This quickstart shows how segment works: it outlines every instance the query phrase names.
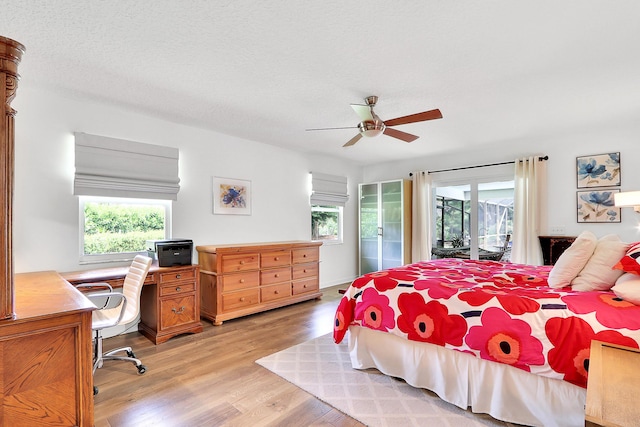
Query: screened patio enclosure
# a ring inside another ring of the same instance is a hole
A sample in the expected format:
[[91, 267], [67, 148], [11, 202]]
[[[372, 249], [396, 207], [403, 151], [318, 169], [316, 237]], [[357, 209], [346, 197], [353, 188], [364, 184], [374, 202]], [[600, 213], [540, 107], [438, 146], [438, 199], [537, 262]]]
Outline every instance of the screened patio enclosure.
[[[477, 242], [480, 259], [498, 259], [507, 260], [509, 256], [510, 237], [513, 233], [513, 182], [477, 183], [477, 191], [472, 192], [470, 185], [435, 187], [435, 228], [432, 254], [436, 257], [455, 257], [468, 258], [473, 234], [477, 235]], [[476, 211], [471, 207], [477, 203]], [[475, 200], [471, 196], [475, 193]]]

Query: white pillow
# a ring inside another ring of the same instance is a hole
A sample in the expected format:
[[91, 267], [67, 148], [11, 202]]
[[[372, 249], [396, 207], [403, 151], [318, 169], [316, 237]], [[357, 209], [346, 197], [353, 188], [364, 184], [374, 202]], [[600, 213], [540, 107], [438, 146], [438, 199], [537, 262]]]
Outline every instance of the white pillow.
[[549, 274], [548, 279], [549, 286], [553, 288], [562, 288], [570, 285], [572, 281], [584, 267], [596, 248], [597, 242], [597, 237], [591, 232], [586, 230], [579, 235], [569, 248], [564, 251], [557, 260]]
[[616, 281], [624, 272], [613, 268], [617, 263], [626, 253], [629, 244], [620, 240], [619, 236], [613, 234], [602, 237], [598, 241], [595, 250], [585, 266], [576, 277], [572, 280], [571, 284], [573, 290], [584, 291], [598, 291], [609, 290], [614, 285]]
[[625, 273], [618, 278], [615, 284], [611, 289], [619, 298], [632, 303], [636, 305], [640, 305], [640, 276], [630, 273]]

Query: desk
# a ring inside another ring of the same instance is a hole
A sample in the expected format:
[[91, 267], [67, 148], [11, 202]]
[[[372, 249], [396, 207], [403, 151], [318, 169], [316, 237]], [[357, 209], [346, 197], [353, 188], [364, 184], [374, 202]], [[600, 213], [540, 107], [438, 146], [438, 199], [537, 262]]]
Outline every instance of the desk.
[[[141, 333], [156, 344], [162, 343], [175, 336], [186, 333], [201, 333], [203, 329], [200, 319], [200, 305], [199, 266], [195, 265], [170, 267], [160, 267], [154, 263], [151, 267], [145, 281], [141, 294], [140, 321], [138, 328]], [[110, 284], [113, 288], [121, 288], [124, 282], [124, 278], [128, 271], [128, 267], [123, 267], [61, 273], [62, 277], [72, 284], [105, 282]]]
[[0, 420], [2, 425], [25, 426], [54, 426], [71, 425], [89, 427], [94, 425], [93, 397], [91, 316], [95, 306], [76, 289], [71, 286], [54, 271], [15, 274], [15, 318], [0, 322], [0, 370], [2, 377], [0, 384]]

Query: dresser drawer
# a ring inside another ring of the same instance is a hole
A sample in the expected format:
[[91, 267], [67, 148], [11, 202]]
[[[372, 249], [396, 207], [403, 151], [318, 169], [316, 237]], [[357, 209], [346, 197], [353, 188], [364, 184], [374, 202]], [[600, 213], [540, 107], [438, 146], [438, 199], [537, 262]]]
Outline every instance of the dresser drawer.
[[292, 276], [294, 280], [299, 279], [311, 277], [317, 277], [319, 270], [317, 262], [312, 264], [306, 264], [294, 265], [292, 268]]
[[244, 272], [219, 276], [219, 280], [222, 287], [222, 292], [227, 292], [250, 288], [259, 286], [260, 282], [260, 271], [250, 271], [248, 272]]
[[266, 285], [290, 281], [292, 275], [290, 266], [289, 267], [281, 268], [274, 269], [264, 270], [260, 272], [260, 285]]
[[191, 282], [181, 283], [173, 283], [161, 285], [159, 289], [160, 297], [165, 297], [163, 296], [182, 294], [195, 292], [196, 288], [196, 283], [192, 280]]
[[250, 254], [230, 255], [224, 255], [221, 262], [222, 266], [222, 272], [218, 273], [225, 273], [242, 271], [253, 270], [258, 270], [260, 265], [259, 264], [259, 254], [255, 253]]
[[283, 250], [281, 251], [265, 252], [261, 254], [261, 261], [260, 259], [261, 268], [269, 268], [283, 266], [287, 266], [291, 264], [291, 251], [287, 250]]
[[188, 295], [160, 299], [160, 314], [161, 320], [160, 325], [161, 329], [165, 329], [183, 325], [195, 322], [197, 320], [195, 308], [196, 307], [195, 294]]
[[291, 286], [290, 282], [277, 285], [273, 285], [260, 288], [261, 296], [261, 302], [267, 302], [277, 300], [283, 298], [287, 298], [291, 296]]
[[159, 273], [159, 278], [158, 283], [162, 284], [170, 282], [191, 280], [191, 281], [195, 280], [196, 276], [195, 268], [191, 268], [187, 269], [168, 272], [163, 272]]
[[310, 248], [301, 248], [292, 250], [292, 260], [293, 264], [297, 264], [311, 262], [319, 262], [319, 251], [317, 247], [312, 247]]
[[230, 293], [222, 295], [222, 299], [223, 311], [230, 311], [245, 308], [259, 303], [259, 299], [260, 293], [258, 288], [253, 289], [249, 289]]
[[313, 278], [305, 279], [293, 282], [292, 285], [292, 295], [304, 294], [304, 293], [317, 291], [319, 288], [319, 282], [317, 277]]

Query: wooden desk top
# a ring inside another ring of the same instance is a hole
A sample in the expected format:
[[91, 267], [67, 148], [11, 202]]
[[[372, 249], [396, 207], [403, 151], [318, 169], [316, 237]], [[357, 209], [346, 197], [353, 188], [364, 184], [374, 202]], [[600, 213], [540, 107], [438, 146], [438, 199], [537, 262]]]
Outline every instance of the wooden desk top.
[[108, 268], [96, 269], [81, 271], [68, 272], [60, 273], [63, 278], [73, 284], [76, 284], [86, 282], [94, 282], [110, 280], [122, 278], [127, 274], [129, 267], [114, 267], [112, 268]]
[[56, 316], [62, 314], [83, 311], [93, 311], [96, 307], [84, 295], [54, 271], [35, 272], [16, 274], [14, 277], [15, 319], [9, 322], [28, 320]]
[[[125, 277], [130, 267], [126, 266], [127, 267], [117, 267], [96, 269], [59, 273], [64, 279], [73, 284], [97, 282], [111, 280], [121, 279]], [[189, 268], [198, 267], [195, 264], [191, 265], [167, 267], [159, 267], [157, 263], [153, 263], [149, 270], [148, 279], [152, 279], [153, 273], [160, 272], [168, 272], [183, 268]]]

